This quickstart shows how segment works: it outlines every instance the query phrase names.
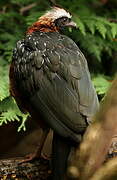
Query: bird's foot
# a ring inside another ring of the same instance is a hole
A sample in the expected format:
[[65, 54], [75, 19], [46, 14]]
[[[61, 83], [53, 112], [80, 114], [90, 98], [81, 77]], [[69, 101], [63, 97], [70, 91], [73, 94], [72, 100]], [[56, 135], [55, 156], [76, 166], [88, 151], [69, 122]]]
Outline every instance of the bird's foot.
[[41, 157], [46, 160], [51, 160], [51, 156], [48, 155], [44, 153], [43, 154], [42, 152]]
[[24, 159], [22, 159], [19, 163], [19, 164], [24, 163], [28, 163], [29, 161], [29, 163], [41, 157], [39, 156], [38, 156], [36, 152], [35, 153], [31, 153], [25, 156]]
[[50, 160], [51, 158], [51, 157], [47, 155], [44, 153], [43, 152], [40, 156], [36, 151], [35, 153], [31, 153], [25, 156], [24, 159], [23, 159], [18, 163], [20, 164], [24, 163], [28, 163], [29, 161], [29, 163], [37, 159], [42, 158], [46, 160]]

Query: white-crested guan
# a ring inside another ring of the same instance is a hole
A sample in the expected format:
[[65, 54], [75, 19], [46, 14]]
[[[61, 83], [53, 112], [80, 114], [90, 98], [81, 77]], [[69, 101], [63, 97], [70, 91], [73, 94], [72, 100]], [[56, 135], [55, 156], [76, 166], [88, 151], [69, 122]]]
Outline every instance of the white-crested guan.
[[[39, 156], [48, 132], [49, 128], [53, 129], [54, 132], [52, 154], [53, 180], [60, 180], [64, 179], [64, 175], [66, 170], [67, 162], [70, 151], [72, 147], [78, 146], [81, 141], [83, 133], [85, 132], [87, 125], [87, 120], [91, 118], [98, 108], [98, 101], [96, 93], [91, 81], [90, 75], [85, 57], [73, 40], [59, 32], [65, 27], [73, 27], [77, 25], [71, 20], [70, 13], [59, 7], [54, 7], [38, 19], [28, 30], [24, 39], [18, 41], [13, 52], [12, 62], [10, 68], [10, 89], [11, 95], [15, 98], [18, 105], [22, 112], [28, 111], [34, 119], [37, 120], [44, 131], [41, 144], [36, 153]], [[33, 157], [28, 159], [30, 160], [35, 157]]]

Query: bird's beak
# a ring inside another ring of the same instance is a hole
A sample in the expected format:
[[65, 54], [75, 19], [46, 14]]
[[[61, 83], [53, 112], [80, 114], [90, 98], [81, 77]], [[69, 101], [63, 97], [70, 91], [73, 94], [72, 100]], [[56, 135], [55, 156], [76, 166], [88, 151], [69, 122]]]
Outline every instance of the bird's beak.
[[75, 22], [71, 21], [65, 25], [68, 27], [76, 28], [77, 26], [77, 24]]

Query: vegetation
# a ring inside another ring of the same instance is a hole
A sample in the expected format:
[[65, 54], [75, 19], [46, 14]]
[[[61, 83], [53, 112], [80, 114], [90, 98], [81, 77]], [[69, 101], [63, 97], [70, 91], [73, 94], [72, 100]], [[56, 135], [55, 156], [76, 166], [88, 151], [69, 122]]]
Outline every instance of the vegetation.
[[[78, 26], [78, 30], [73, 30], [72, 33], [69, 31], [67, 32], [78, 45], [88, 59], [89, 67], [93, 75], [94, 81], [98, 94], [102, 96], [105, 92], [113, 76], [116, 71], [117, 59], [117, 55], [116, 51], [117, 47], [117, 10], [116, 12], [117, 4], [116, 0], [68, 0], [66, 1], [62, 0], [58, 0], [57, 3], [63, 7], [69, 10], [73, 15], [73, 17]], [[11, 0], [9, 1], [5, 0], [0, 2], [0, 125], [9, 121], [22, 120], [23, 124], [19, 127], [19, 131], [23, 126], [24, 128], [24, 123], [27, 117], [27, 115], [22, 114], [18, 108], [14, 100], [9, 93], [9, 77], [8, 79], [9, 64], [12, 58], [12, 49], [14, 48], [16, 41], [22, 38], [25, 34], [27, 27], [37, 20], [38, 17], [42, 15], [45, 10], [49, 9], [49, 0], [42, 1], [44, 0], [26, 0], [28, 1], [20, 0]]]

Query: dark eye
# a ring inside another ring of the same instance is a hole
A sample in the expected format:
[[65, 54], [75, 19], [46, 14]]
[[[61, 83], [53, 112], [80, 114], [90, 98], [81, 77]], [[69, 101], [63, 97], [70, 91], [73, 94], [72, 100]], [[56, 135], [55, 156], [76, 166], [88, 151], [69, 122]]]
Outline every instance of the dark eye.
[[68, 23], [72, 20], [71, 19], [67, 17], [62, 17], [60, 18], [59, 18], [54, 21], [55, 25], [55, 26], [59, 27], [63, 27]]
[[64, 23], [66, 21], [67, 21], [68, 18], [63, 18]]
[[72, 20], [70, 18], [64, 17], [63, 20], [63, 22], [70, 22]]

